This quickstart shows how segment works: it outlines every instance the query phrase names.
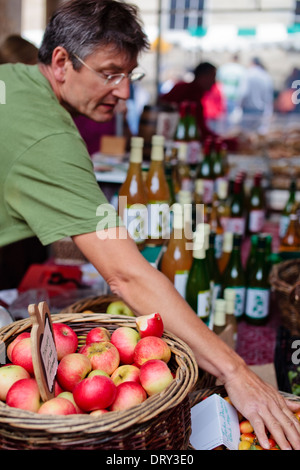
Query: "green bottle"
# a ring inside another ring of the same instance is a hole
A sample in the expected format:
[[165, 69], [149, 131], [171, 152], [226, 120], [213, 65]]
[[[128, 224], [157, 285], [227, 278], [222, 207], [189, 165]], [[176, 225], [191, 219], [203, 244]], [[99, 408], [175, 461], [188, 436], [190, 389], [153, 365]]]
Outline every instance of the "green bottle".
[[215, 238], [216, 234], [214, 232], [210, 232], [209, 237], [209, 247], [207, 251], [207, 257], [213, 284], [212, 289], [212, 310], [214, 309], [215, 303], [217, 299], [221, 297], [222, 284], [222, 280], [215, 254]]
[[201, 319], [207, 324], [209, 324], [211, 309], [211, 297], [210, 278], [206, 261], [206, 253], [203, 236], [199, 233], [196, 232], [194, 241], [193, 254], [193, 262], [188, 277], [186, 288], [186, 301]]
[[207, 138], [204, 144], [203, 155], [203, 159], [198, 166], [196, 174], [196, 180], [202, 180], [204, 189], [203, 196], [203, 204], [211, 204], [213, 199], [214, 187], [214, 181], [213, 164], [211, 156], [212, 142], [211, 138]]
[[233, 238], [233, 246], [231, 254], [229, 260], [222, 277], [223, 279], [223, 290], [228, 289], [234, 289], [236, 295], [235, 298], [235, 315], [237, 320], [241, 320], [244, 313], [246, 293], [246, 279], [244, 270], [241, 259], [241, 247], [242, 235], [234, 233]]
[[270, 292], [270, 286], [268, 280], [268, 265], [266, 262], [266, 237], [259, 237], [257, 246], [255, 263], [251, 270], [247, 285], [246, 302], [245, 314], [246, 320], [249, 323], [257, 325], [262, 325], [267, 321], [269, 314]]
[[256, 252], [258, 240], [258, 234], [252, 234], [250, 240], [251, 242], [249, 255], [247, 259], [246, 266], [246, 280], [248, 280], [252, 266], [254, 265], [256, 257]]
[[296, 198], [296, 180], [292, 179], [290, 186], [289, 192], [288, 199], [282, 212], [280, 217], [279, 226], [279, 236], [281, 240], [284, 236], [286, 232], [287, 228], [289, 224], [289, 217]]

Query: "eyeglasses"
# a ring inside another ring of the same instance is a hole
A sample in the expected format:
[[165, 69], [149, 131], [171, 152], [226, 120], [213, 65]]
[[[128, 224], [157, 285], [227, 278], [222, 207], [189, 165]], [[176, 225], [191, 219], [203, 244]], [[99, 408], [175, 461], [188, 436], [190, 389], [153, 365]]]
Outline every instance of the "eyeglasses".
[[98, 72], [91, 67], [87, 64], [79, 57], [75, 54], [72, 55], [83, 65], [91, 71], [98, 75], [99, 76], [105, 81], [105, 85], [116, 86], [120, 84], [124, 78], [128, 78], [129, 81], [133, 83], [139, 81], [143, 79], [145, 75], [145, 73], [138, 71], [134, 71], [128, 74], [123, 73], [113, 74], [106, 74], [103, 72]]

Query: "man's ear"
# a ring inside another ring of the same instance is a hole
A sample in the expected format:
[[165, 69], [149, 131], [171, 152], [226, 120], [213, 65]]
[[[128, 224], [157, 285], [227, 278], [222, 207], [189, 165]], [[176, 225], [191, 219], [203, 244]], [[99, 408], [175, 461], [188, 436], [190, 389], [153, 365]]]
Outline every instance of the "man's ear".
[[65, 48], [58, 46], [53, 50], [52, 57], [52, 67], [53, 73], [55, 77], [58, 82], [62, 83], [65, 81], [65, 77], [66, 69], [68, 65], [69, 57], [69, 55]]

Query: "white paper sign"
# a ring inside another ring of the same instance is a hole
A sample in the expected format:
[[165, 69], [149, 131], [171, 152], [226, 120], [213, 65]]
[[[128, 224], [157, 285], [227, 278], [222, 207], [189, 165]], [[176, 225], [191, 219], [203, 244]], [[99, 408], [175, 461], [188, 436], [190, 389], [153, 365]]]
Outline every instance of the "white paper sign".
[[240, 434], [238, 414], [234, 407], [224, 399], [216, 394], [214, 394], [196, 405], [191, 410], [192, 431], [190, 441], [192, 446], [197, 450], [211, 450], [220, 445], [224, 445], [231, 450], [238, 450], [240, 438]]

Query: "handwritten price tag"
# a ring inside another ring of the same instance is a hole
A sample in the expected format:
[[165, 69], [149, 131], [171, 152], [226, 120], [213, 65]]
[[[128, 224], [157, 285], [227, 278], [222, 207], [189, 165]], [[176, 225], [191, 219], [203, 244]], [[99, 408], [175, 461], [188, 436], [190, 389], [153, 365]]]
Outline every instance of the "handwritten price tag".
[[35, 376], [38, 384], [42, 400], [46, 401], [54, 397], [54, 386], [58, 363], [57, 355], [52, 326], [50, 311], [46, 302], [41, 302], [37, 305], [33, 304], [29, 305], [28, 311], [32, 321], [31, 337], [32, 349], [32, 357]]

